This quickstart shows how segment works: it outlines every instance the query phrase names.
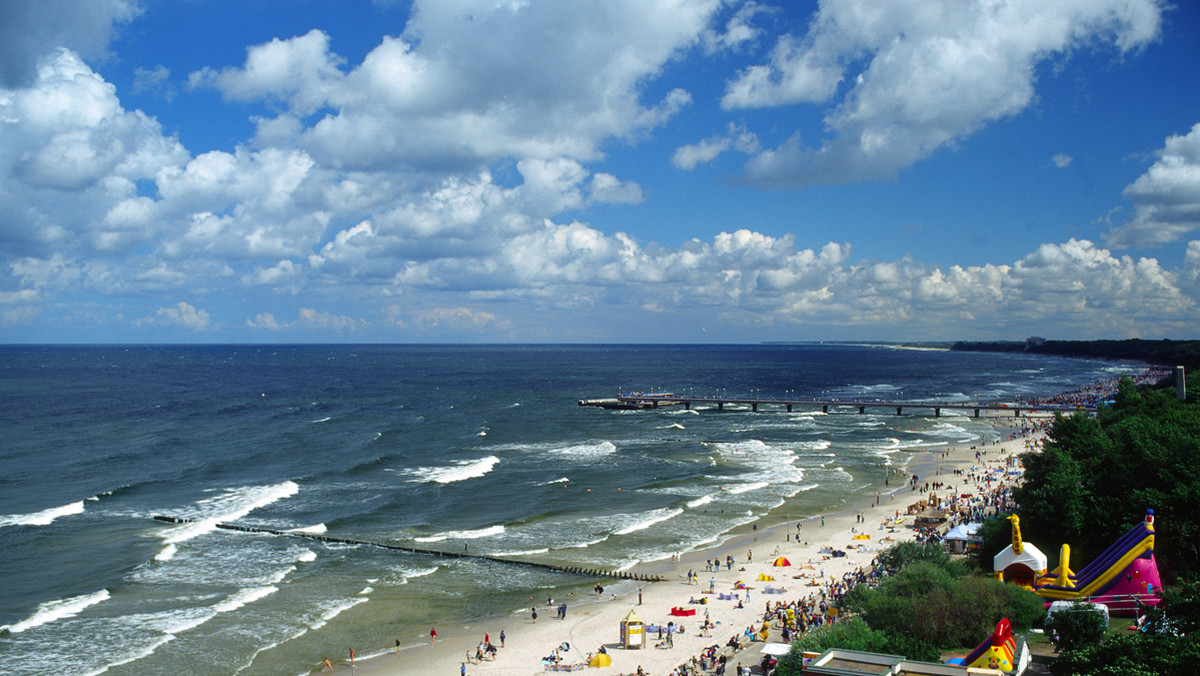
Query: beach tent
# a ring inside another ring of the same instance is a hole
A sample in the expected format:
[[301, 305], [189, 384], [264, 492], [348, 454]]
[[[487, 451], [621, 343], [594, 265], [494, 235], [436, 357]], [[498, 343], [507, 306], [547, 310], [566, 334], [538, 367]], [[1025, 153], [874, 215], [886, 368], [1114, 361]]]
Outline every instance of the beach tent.
[[763, 573], [758, 576], [758, 581], [775, 581], [773, 577]]
[[787, 558], [783, 557], [780, 557], [775, 560], [773, 565], [776, 567], [781, 567], [790, 566], [791, 562]]
[[590, 667], [611, 667], [611, 659], [607, 653], [597, 653], [588, 665]]
[[973, 522], [971, 523], [961, 524], [953, 528], [943, 537], [943, 541], [947, 544], [947, 549], [952, 553], [962, 553], [966, 548], [969, 541], [976, 539], [976, 534], [982, 525], [981, 523]]

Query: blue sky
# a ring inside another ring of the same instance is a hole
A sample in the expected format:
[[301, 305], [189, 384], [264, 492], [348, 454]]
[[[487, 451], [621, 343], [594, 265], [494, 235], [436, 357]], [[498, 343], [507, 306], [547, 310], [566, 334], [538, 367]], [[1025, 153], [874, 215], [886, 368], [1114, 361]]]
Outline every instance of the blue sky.
[[820, 2], [713, 0], [279, 0], [8, 0], [0, 5], [0, 342], [714, 342], [1064, 338], [1196, 338], [1200, 318], [1200, 8], [1152, 0], [831, 0]]

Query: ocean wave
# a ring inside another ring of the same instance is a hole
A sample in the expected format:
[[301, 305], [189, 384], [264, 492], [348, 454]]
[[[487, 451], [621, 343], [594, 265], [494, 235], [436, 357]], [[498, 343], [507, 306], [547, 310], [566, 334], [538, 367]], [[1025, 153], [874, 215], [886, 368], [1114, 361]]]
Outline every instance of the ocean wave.
[[539, 549], [516, 551], [502, 551], [493, 553], [492, 556], [503, 557], [521, 557], [548, 553], [550, 548], [541, 548]]
[[318, 423], [323, 423], [332, 420], [332, 417], [328, 416], [322, 418], [310, 421], [310, 422], [315, 424]]
[[539, 485], [551, 485], [561, 483], [566, 483], [571, 480], [568, 478], [565, 477], [545, 482]]
[[272, 585], [245, 589], [240, 590], [229, 597], [225, 600], [213, 606], [214, 611], [218, 613], [230, 612], [261, 599], [278, 591], [278, 587]]
[[714, 498], [711, 494], [709, 495], [705, 495], [687, 502], [687, 508], [695, 508], [713, 502]]
[[606, 440], [595, 443], [579, 444], [558, 448], [551, 449], [550, 453], [558, 455], [564, 455], [576, 457], [592, 458], [606, 456], [616, 452], [618, 447], [610, 441]]
[[111, 663], [100, 669], [95, 671], [86, 673], [84, 676], [98, 676], [116, 667], [122, 666], [149, 656], [156, 652], [158, 648], [174, 639], [173, 635], [168, 634], [159, 638], [147, 646], [139, 650], [124, 657], [118, 661]]
[[362, 597], [341, 603], [335, 606], [321, 615], [319, 620], [308, 627], [312, 630], [317, 630], [325, 626], [330, 621], [342, 613], [357, 605], [367, 602], [369, 599], [365, 597]]
[[160, 562], [167, 561], [173, 558], [177, 550], [177, 546], [174, 544], [168, 544], [154, 556], [154, 560]]
[[318, 534], [323, 534], [327, 532], [327, 526], [323, 523], [319, 523], [312, 526], [294, 528], [285, 531], [291, 533]]
[[429, 468], [420, 468], [412, 470], [410, 474], [416, 477], [415, 481], [447, 484], [481, 477], [487, 475], [501, 460], [495, 456], [489, 456], [475, 461], [462, 461], [455, 465], [449, 467]]
[[305, 549], [297, 555], [296, 561], [302, 563], [306, 563], [311, 562], [316, 560], [317, 556], [315, 552], [311, 550]]
[[472, 539], [491, 537], [505, 533], [507, 529], [502, 525], [495, 525], [483, 529], [452, 531], [436, 535], [413, 538], [417, 542], [428, 543], [439, 542], [447, 540]]
[[684, 510], [677, 508], [660, 508], [646, 513], [642, 519], [636, 522], [614, 531], [615, 535], [624, 535], [639, 531], [644, 530], [656, 524], [670, 519], [683, 513]]
[[48, 525], [60, 517], [84, 513], [84, 500], [32, 513], [0, 516], [0, 527], [20, 525], [33, 526], [43, 526]]
[[229, 490], [222, 495], [202, 500], [196, 503], [196, 509], [202, 517], [193, 522], [168, 531], [162, 536], [168, 544], [177, 544], [213, 531], [217, 528], [217, 524], [237, 520], [255, 510], [296, 494], [300, 487], [292, 481], [285, 481], [278, 484], [263, 486], [252, 486]]
[[0, 630], [6, 630], [10, 633], [19, 633], [35, 627], [76, 616], [85, 609], [109, 599], [111, 595], [106, 588], [94, 593], [45, 602], [39, 605], [30, 617], [11, 625], [0, 626]]
[[736, 495], [768, 487], [771, 483], [762, 481], [758, 482], [748, 483], [735, 486], [727, 489], [728, 493]]

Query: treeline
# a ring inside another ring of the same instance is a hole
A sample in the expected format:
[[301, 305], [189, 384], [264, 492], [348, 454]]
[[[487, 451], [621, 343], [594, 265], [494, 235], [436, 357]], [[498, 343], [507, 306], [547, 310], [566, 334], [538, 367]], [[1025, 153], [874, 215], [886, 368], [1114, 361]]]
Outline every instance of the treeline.
[[[1166, 601], [1152, 615], [1148, 627], [1139, 633], [1120, 634], [1064, 651], [1050, 668], [1056, 676], [1115, 676], [1119, 674], [1196, 675], [1200, 658], [1200, 585], [1195, 584], [1200, 568], [1200, 405], [1194, 392], [1184, 401], [1176, 400], [1174, 389], [1138, 389], [1128, 378], [1122, 379], [1115, 402], [1091, 417], [1081, 413], [1055, 417], [1041, 452], [1023, 455], [1025, 470], [1024, 483], [1014, 491], [1024, 539], [1038, 545], [1050, 558], [1049, 567], [1055, 567], [1060, 543], [1071, 544], [1073, 569], [1080, 569], [1144, 517], [1147, 509], [1155, 510], [1155, 555], [1164, 584], [1168, 586]], [[982, 529], [985, 563], [1010, 541], [1009, 523], [1004, 518], [987, 520]]]
[[1067, 341], [1051, 340], [1042, 341], [956, 342], [950, 348], [956, 351], [1019, 352], [1088, 358], [1133, 360], [1168, 366], [1183, 365], [1190, 371], [1200, 367], [1200, 341], [1190, 341], [1130, 339], [1122, 340]]

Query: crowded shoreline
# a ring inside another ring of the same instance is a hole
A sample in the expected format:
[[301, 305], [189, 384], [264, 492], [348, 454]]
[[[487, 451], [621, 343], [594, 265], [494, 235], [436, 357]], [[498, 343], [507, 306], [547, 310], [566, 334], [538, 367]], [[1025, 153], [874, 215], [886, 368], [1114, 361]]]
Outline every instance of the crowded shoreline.
[[[630, 674], [715, 673], [718, 664], [709, 657], [725, 656], [724, 673], [736, 675], [738, 666], [757, 670], [765, 642], [785, 642], [782, 628], [800, 615], [806, 625], [830, 620], [831, 599], [857, 580], [868, 579], [874, 554], [898, 542], [916, 539], [921, 533], [911, 527], [914, 514], [936, 504], [964, 517], [993, 509], [1019, 479], [1017, 456], [1040, 445], [1048, 416], [1004, 417], [991, 418], [1000, 440], [946, 450], [917, 453], [880, 490], [868, 489], [834, 512], [777, 524], [763, 518], [714, 547], [691, 551], [647, 567], [667, 579], [625, 593], [569, 602], [533, 599], [529, 610], [456, 628], [442, 627], [428, 645], [377, 649], [371, 658], [335, 659], [323, 670], [378, 675], [439, 674], [524, 674], [581, 669], [601, 650], [611, 659], [611, 674]], [[671, 627], [661, 640], [658, 631], [649, 631], [642, 649], [623, 649], [620, 640], [620, 623], [632, 610], [650, 629]], [[673, 608], [696, 612], [691, 615], [672, 615]], [[788, 558], [789, 566], [774, 566], [778, 557]], [[791, 621], [781, 614], [791, 607]]]

